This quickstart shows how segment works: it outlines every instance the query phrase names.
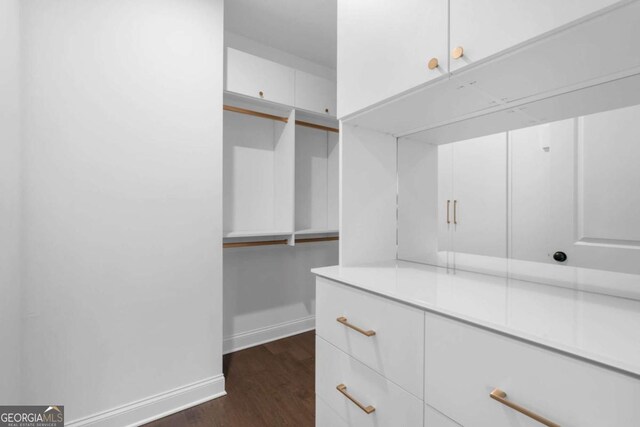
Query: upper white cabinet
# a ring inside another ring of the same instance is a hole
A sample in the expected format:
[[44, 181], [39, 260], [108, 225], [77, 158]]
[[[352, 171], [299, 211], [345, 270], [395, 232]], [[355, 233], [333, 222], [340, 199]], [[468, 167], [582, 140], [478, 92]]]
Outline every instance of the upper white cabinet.
[[259, 98], [285, 105], [294, 106], [294, 92], [295, 70], [280, 64], [231, 48], [227, 48], [226, 81], [225, 90], [252, 97]]
[[[451, 0], [442, 4], [434, 0], [390, 2], [373, 2], [346, 0], [340, 2], [338, 20], [338, 116], [346, 123], [401, 137], [408, 136], [425, 141], [435, 138], [449, 142], [619, 108], [640, 102], [640, 48], [637, 43], [640, 1], [588, 0], [553, 1], [497, 0]], [[430, 71], [426, 63], [436, 56], [440, 66]], [[446, 49], [446, 59], [437, 53]]]
[[485, 58], [559, 27], [612, 4], [617, 0], [569, 0], [565, 1], [549, 0], [450, 0], [451, 71], [457, 70], [471, 63]]
[[295, 75], [295, 107], [301, 109], [313, 112], [332, 116], [336, 116], [336, 86], [334, 82], [311, 74], [296, 70]]
[[[447, 73], [448, 67], [448, 0], [401, 0], [395, 1], [373, 0], [340, 0], [338, 4], [338, 116], [342, 117]], [[430, 60], [432, 68], [437, 62], [438, 67], [430, 69]]]
[[336, 86], [334, 81], [285, 66], [254, 55], [231, 48], [227, 48], [225, 91], [267, 101], [333, 118], [336, 114]]

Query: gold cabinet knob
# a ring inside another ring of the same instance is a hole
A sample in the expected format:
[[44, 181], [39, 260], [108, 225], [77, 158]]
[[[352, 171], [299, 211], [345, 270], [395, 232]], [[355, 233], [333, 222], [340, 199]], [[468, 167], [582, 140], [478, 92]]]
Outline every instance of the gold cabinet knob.
[[463, 47], [461, 46], [457, 46], [459, 47], [454, 48], [452, 52], [452, 58], [454, 59], [458, 59], [462, 57], [464, 53]]
[[438, 59], [434, 57], [435, 58], [431, 58], [428, 62], [428, 68], [429, 70], [433, 70], [439, 67]]
[[264, 98], [264, 94], [263, 91], [259, 91], [259, 96], [262, 98]]

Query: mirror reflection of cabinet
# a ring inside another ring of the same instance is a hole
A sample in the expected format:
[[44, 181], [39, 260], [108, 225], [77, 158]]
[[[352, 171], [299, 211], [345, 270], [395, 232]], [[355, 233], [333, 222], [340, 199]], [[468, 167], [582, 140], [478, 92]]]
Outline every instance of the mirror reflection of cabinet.
[[640, 126], [640, 106], [626, 108], [443, 145], [430, 144], [406, 138], [398, 139], [398, 258], [448, 267], [534, 278], [538, 275], [573, 282], [605, 272], [640, 274]]
[[504, 259], [507, 255], [506, 219], [507, 185], [507, 143], [506, 134], [502, 133], [439, 146], [406, 139], [398, 141], [398, 204], [398, 242], [399, 258], [449, 267], [465, 265], [477, 265], [481, 269], [486, 268], [486, 257]]

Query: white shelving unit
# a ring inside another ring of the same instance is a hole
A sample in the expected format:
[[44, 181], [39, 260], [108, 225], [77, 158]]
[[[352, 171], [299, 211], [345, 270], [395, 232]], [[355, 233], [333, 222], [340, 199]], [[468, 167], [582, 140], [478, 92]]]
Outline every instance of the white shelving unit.
[[[234, 111], [224, 111], [224, 234], [225, 238], [246, 237], [286, 236], [293, 234], [294, 218], [294, 193], [295, 111], [266, 105], [249, 105], [254, 112], [265, 116], [250, 115]], [[236, 103], [236, 107], [246, 110], [247, 103]], [[281, 119], [275, 120], [269, 116]]]
[[338, 141], [337, 122], [319, 114], [300, 111], [268, 101], [229, 93], [225, 97], [224, 134], [224, 243], [256, 241], [260, 242], [272, 238], [274, 244], [280, 244], [285, 238], [288, 245], [295, 245], [295, 236], [334, 236], [338, 234]]
[[338, 150], [338, 133], [331, 131], [297, 125], [296, 130], [296, 157], [295, 226], [295, 235], [329, 234], [338, 232]]

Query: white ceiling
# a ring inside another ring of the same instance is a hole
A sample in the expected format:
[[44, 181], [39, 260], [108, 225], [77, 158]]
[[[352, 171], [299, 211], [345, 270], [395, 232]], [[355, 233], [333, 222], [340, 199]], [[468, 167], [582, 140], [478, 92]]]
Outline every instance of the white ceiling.
[[336, 69], [337, 23], [337, 0], [225, 0], [225, 30], [238, 34], [272, 47], [311, 61], [332, 69]]

